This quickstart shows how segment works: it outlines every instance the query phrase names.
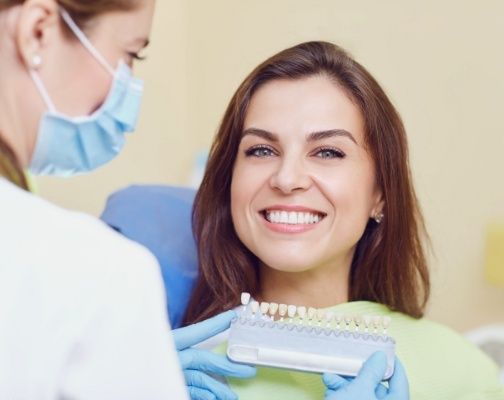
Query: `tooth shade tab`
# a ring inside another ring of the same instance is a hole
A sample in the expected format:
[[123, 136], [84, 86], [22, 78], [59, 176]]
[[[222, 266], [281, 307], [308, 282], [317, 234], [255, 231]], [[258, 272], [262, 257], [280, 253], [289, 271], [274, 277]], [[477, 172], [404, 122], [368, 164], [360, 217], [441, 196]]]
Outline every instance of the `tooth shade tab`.
[[[394, 374], [395, 340], [383, 333], [375, 334], [352, 328], [369, 324], [375, 317], [352, 315], [338, 318], [345, 320], [343, 329], [335, 329], [328, 324], [336, 319], [328, 311], [300, 306], [282, 304], [278, 306], [282, 315], [288, 314], [288, 319], [272, 320], [261, 313], [260, 318], [250, 312], [250, 306], [231, 322], [228, 342], [227, 355], [231, 361], [269, 367], [273, 367], [307, 372], [341, 374], [351, 377], [357, 376], [362, 365], [375, 351], [382, 351], [387, 359], [387, 367], [385, 372], [380, 372], [381, 379], [388, 379]], [[305, 315], [306, 311], [313, 319], [295, 317]], [[346, 323], [349, 319], [352, 329], [346, 328]], [[390, 320], [383, 321], [384, 326], [390, 326]], [[265, 310], [262, 302], [259, 307]], [[253, 353], [256, 358], [250, 358]]]
[[259, 309], [259, 303], [256, 301], [252, 301], [250, 304], [251, 309], [254, 314], [256, 314]]
[[282, 318], [283, 317], [286, 315], [288, 307], [286, 304], [280, 304], [279, 307], [279, 314]]
[[375, 334], [381, 327], [382, 320], [380, 316], [374, 316], [372, 319], [372, 323], [374, 330]]
[[314, 224], [320, 222], [325, 216], [325, 214], [318, 213], [314, 212], [300, 212], [290, 211], [290, 212], [278, 210], [266, 210], [263, 212], [267, 221], [271, 222], [269, 223], [280, 224], [299, 225]]
[[[255, 320], [266, 320], [273, 324], [290, 324], [309, 327], [312, 331], [314, 327], [321, 327], [329, 331], [340, 332], [345, 332], [357, 335], [371, 335], [375, 336], [380, 335], [385, 338], [389, 336], [387, 332], [392, 322], [390, 317], [386, 316], [383, 317], [376, 315], [343, 314], [328, 310], [290, 304], [280, 304], [272, 302], [258, 302], [252, 299], [249, 293], [241, 293], [242, 309], [239, 313], [241, 319], [251, 318]], [[276, 319], [277, 314], [280, 318]]]
[[251, 297], [250, 293], [244, 292], [241, 295], [241, 304], [245, 306], [248, 305]]
[[306, 307], [302, 306], [298, 306], [300, 307], [297, 307], [297, 312], [300, 319], [303, 320], [306, 315], [307, 310]]
[[334, 317], [334, 312], [330, 311], [327, 311], [325, 315], [325, 319], [327, 323], [326, 327], [330, 327]]
[[279, 305], [276, 303], [272, 302], [271, 304], [270, 302], [269, 313], [272, 317], [277, 313]]

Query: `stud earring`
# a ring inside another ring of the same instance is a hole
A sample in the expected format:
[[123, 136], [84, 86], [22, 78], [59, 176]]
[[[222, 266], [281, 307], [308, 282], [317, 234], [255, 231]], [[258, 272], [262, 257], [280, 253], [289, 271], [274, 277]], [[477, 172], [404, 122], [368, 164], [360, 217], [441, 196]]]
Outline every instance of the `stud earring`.
[[384, 216], [383, 212], [379, 212], [375, 214], [373, 218], [377, 224], [379, 224], [383, 221], [384, 217]]
[[41, 65], [42, 63], [42, 59], [40, 55], [36, 54], [32, 56], [32, 66], [34, 69], [38, 69]]

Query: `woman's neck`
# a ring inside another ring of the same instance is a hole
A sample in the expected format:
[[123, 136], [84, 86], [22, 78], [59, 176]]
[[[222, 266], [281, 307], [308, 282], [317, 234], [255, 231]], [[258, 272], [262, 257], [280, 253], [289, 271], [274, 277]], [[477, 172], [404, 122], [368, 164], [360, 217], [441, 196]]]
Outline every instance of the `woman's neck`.
[[263, 301], [306, 306], [306, 307], [323, 308], [346, 302], [349, 300], [349, 277], [351, 261], [352, 257], [347, 257], [349, 259], [339, 263], [317, 267], [301, 272], [289, 272], [276, 270], [266, 265], [261, 265], [260, 270], [260, 284], [261, 290], [258, 296], [258, 301]]

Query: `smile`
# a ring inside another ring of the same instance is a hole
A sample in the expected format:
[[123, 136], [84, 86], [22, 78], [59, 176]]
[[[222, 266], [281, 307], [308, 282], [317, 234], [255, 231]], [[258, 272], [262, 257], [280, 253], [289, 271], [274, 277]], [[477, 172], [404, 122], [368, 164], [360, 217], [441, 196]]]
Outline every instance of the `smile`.
[[313, 211], [291, 211], [276, 209], [268, 209], [261, 212], [264, 218], [269, 222], [273, 224], [288, 225], [310, 225], [317, 224], [325, 218], [326, 214], [324, 213]]

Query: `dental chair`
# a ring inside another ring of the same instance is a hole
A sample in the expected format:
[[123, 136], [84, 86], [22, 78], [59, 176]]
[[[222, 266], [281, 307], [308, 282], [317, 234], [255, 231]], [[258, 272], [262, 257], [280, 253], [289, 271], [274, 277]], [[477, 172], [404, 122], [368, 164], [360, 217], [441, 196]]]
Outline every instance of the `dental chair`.
[[169, 186], [135, 185], [114, 193], [108, 198], [105, 209], [100, 218], [114, 229], [130, 239], [143, 245], [153, 253], [159, 262], [166, 292], [169, 317], [172, 328], [180, 327], [198, 272], [197, 250], [192, 231], [191, 216], [195, 190], [187, 188]]

